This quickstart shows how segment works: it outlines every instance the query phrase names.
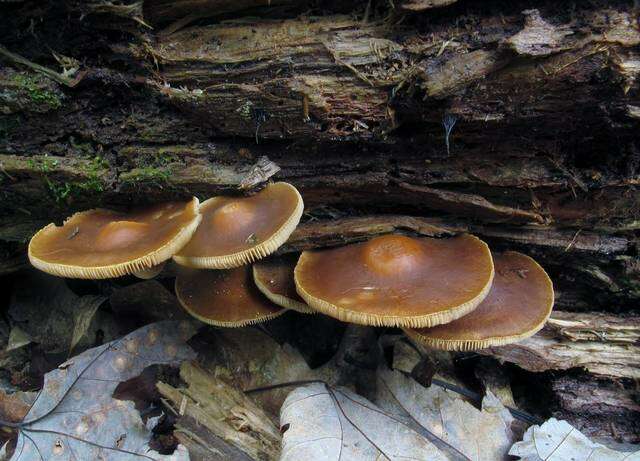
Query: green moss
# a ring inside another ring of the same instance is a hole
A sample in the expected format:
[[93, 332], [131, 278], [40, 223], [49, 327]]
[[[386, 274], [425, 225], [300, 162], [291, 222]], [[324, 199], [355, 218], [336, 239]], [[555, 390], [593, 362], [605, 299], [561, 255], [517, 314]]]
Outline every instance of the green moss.
[[16, 74], [13, 78], [13, 84], [19, 89], [25, 92], [29, 97], [32, 103], [38, 107], [39, 111], [54, 110], [60, 108], [62, 104], [61, 96], [55, 92], [45, 88], [37, 78], [33, 76], [21, 74]]
[[81, 182], [74, 183], [73, 188], [78, 192], [99, 193], [104, 190], [104, 183], [102, 178], [109, 168], [109, 164], [105, 159], [100, 156], [96, 156], [80, 170], [85, 174], [86, 179]]
[[94, 148], [92, 144], [90, 142], [86, 142], [82, 143], [76, 141], [74, 136], [70, 136], [69, 141], [72, 147], [81, 153], [89, 156], [94, 152]]
[[135, 168], [127, 172], [120, 175], [120, 179], [125, 183], [135, 184], [138, 185], [142, 183], [153, 183], [159, 185], [167, 185], [172, 172], [167, 167], [142, 167], [140, 168]]
[[30, 168], [34, 170], [40, 171], [42, 173], [48, 173], [58, 165], [58, 160], [50, 157], [46, 155], [39, 157], [33, 157], [28, 159], [27, 163]]
[[51, 158], [46, 155], [41, 157], [29, 159], [27, 163], [30, 168], [42, 173], [42, 179], [52, 199], [57, 203], [64, 203], [74, 196], [82, 194], [95, 194], [104, 191], [104, 182], [102, 178], [109, 165], [102, 157], [96, 156], [89, 161], [78, 166], [79, 171], [83, 174], [84, 178], [79, 181], [67, 181], [61, 182], [53, 180], [49, 177], [49, 173], [58, 165], [58, 160]]

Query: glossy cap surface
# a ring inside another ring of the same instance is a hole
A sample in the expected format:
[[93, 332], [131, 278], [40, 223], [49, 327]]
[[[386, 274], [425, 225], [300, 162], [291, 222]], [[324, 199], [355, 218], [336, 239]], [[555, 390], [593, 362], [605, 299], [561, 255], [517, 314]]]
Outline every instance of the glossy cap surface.
[[175, 282], [175, 289], [178, 300], [188, 313], [207, 324], [225, 327], [239, 327], [269, 320], [285, 312], [285, 309], [272, 303], [254, 285], [250, 265], [228, 270], [200, 270], [188, 268], [182, 268], [179, 272]]
[[297, 190], [289, 184], [280, 182], [271, 184], [255, 195], [241, 198], [215, 197], [203, 202], [200, 207], [200, 211], [203, 216], [202, 222], [192, 239], [174, 258], [176, 262], [187, 267], [217, 269], [231, 268], [249, 264], [272, 253], [287, 240], [299, 222], [303, 211], [303, 201]]
[[437, 325], [458, 318], [474, 309], [488, 293], [493, 277], [493, 265], [490, 252], [486, 244], [474, 236], [466, 235], [448, 239], [414, 238], [398, 235], [385, 235], [365, 242], [333, 249], [302, 253], [294, 272], [297, 290], [301, 297], [314, 309], [344, 321], [368, 325], [385, 326], [418, 327]]
[[298, 254], [287, 254], [287, 255], [272, 257], [259, 261], [253, 264], [253, 273], [254, 281], [258, 289], [269, 299], [276, 304], [289, 309], [304, 313], [316, 313], [304, 301], [297, 293], [294, 280], [294, 269], [298, 259]]
[[433, 348], [449, 350], [475, 350], [493, 346], [509, 344], [533, 335], [543, 327], [550, 315], [554, 301], [554, 295], [552, 282], [542, 267], [530, 257], [516, 252], [507, 252], [494, 258], [496, 274], [491, 290], [483, 302], [472, 312], [450, 323], [434, 327], [414, 330], [410, 329], [405, 330], [410, 337]]
[[160, 204], [126, 213], [121, 213], [109, 210], [99, 209], [76, 213], [61, 226], [50, 224], [34, 235], [29, 244], [28, 252], [31, 263], [37, 268], [54, 275], [75, 278], [98, 279], [116, 277], [139, 271], [143, 271], [159, 265], [171, 257], [189, 241], [199, 224], [201, 217], [198, 211], [199, 201], [195, 198], [188, 202], [175, 202]]

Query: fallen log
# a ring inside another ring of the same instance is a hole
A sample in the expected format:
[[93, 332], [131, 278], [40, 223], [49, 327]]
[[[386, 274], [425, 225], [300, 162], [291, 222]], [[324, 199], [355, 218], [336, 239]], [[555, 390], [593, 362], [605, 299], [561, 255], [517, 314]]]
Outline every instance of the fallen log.
[[640, 378], [640, 345], [638, 339], [640, 332], [640, 317], [619, 317], [597, 313], [580, 313], [554, 312], [546, 327], [537, 335], [512, 345], [487, 349], [480, 353], [493, 356], [501, 361], [513, 363], [526, 370], [535, 372], [578, 369], [586, 371], [596, 377], [614, 380], [624, 378], [636, 380]]

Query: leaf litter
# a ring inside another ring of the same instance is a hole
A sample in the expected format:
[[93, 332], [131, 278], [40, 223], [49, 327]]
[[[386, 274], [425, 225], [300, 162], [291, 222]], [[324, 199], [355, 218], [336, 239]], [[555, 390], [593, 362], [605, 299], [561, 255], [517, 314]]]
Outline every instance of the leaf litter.
[[53, 459], [68, 460], [128, 460], [135, 459], [184, 461], [190, 458], [184, 447], [180, 447], [171, 455], [161, 455], [150, 448], [149, 443], [151, 432], [144, 424], [133, 402], [113, 399], [112, 394], [119, 384], [138, 375], [148, 366], [158, 364], [177, 366], [183, 361], [195, 358], [195, 352], [185, 343], [195, 332], [193, 325], [187, 322], [176, 322], [166, 321], [145, 326], [119, 339], [86, 351], [71, 359], [45, 375], [44, 385], [22, 422], [18, 424], [18, 437], [11, 461], [33, 461]]
[[[136, 459], [209, 461], [236, 460], [386, 460], [506, 460], [510, 454], [526, 461], [546, 461], [639, 460], [640, 453], [618, 452], [592, 442], [568, 423], [552, 419], [541, 425], [529, 427], [522, 440], [518, 443], [512, 415], [493, 394], [487, 392], [479, 409], [459, 394], [435, 385], [425, 387], [407, 374], [411, 360], [406, 360], [402, 371], [379, 367], [375, 374], [375, 393], [368, 400], [351, 389], [335, 385], [337, 371], [332, 361], [319, 369], [311, 370], [298, 351], [290, 346], [279, 344], [267, 335], [253, 328], [230, 330], [207, 329], [208, 341], [198, 346], [197, 340], [191, 342], [201, 353], [199, 364], [184, 361], [195, 358], [195, 352], [183, 342], [195, 332], [188, 322], [161, 322], [141, 328], [121, 339], [87, 351], [67, 361], [46, 375], [43, 389], [17, 429], [19, 433], [12, 461], [97, 459], [112, 460]], [[166, 407], [176, 418], [173, 434], [180, 443], [172, 455], [162, 455], [150, 448], [151, 431], [158, 418], [150, 418], [145, 425], [132, 402], [113, 399], [112, 394], [118, 384], [140, 374], [145, 367], [154, 364], [180, 365], [180, 374], [184, 384], [157, 383]], [[257, 387], [259, 392], [242, 392]], [[280, 423], [275, 416], [280, 409]]]
[[509, 453], [525, 461], [584, 461], [588, 460], [607, 461], [640, 461], [640, 451], [630, 452], [624, 452], [613, 450], [602, 445], [591, 441], [578, 430], [565, 421], [552, 418], [542, 424], [530, 427], [525, 433], [522, 441], [514, 444]]
[[14, 289], [8, 312], [11, 321], [12, 335], [16, 334], [14, 330], [19, 329], [21, 338], [26, 341], [38, 343], [48, 354], [61, 353], [68, 354], [74, 350], [82, 350], [94, 345], [99, 330], [107, 342], [118, 337], [118, 328], [113, 319], [105, 312], [97, 310], [106, 299], [104, 296], [94, 295], [77, 296], [67, 285], [64, 279], [42, 273], [30, 272], [18, 281]]

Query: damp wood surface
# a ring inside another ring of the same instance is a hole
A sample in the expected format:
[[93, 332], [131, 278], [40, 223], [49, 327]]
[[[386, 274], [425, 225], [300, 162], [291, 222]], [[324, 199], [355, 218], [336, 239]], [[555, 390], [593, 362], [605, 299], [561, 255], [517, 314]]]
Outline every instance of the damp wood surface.
[[[536, 374], [554, 373], [551, 393], [567, 397], [558, 404], [588, 426], [589, 418], [606, 420], [591, 433], [600, 434], [640, 414], [632, 384], [640, 375], [638, 362], [640, 287], [640, 30], [638, 5], [630, 1], [564, 3], [548, 1], [397, 0], [393, 2], [316, 0], [194, 0], [129, 2], [24, 0], [0, 3], [0, 201], [0, 276], [13, 277], [27, 267], [26, 245], [33, 232], [51, 221], [59, 222], [74, 212], [96, 207], [123, 208], [168, 200], [254, 193], [270, 180], [288, 181], [299, 189], [306, 203], [302, 222], [280, 253], [332, 247], [392, 232], [415, 236], [446, 237], [469, 231], [486, 241], [494, 251], [516, 250], [536, 258], [554, 281], [557, 311], [541, 334], [518, 345], [487, 351], [493, 356]], [[606, 411], [584, 396], [590, 392], [616, 402]], [[640, 429], [628, 424], [625, 440], [639, 437]], [[182, 422], [187, 429], [193, 425], [187, 414]], [[614, 399], [616, 385], [625, 392]]]

